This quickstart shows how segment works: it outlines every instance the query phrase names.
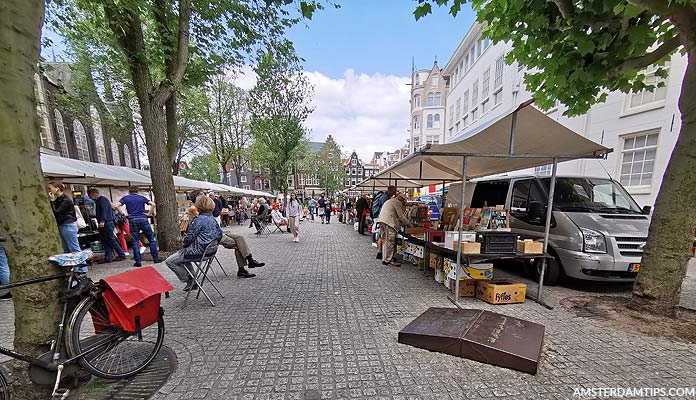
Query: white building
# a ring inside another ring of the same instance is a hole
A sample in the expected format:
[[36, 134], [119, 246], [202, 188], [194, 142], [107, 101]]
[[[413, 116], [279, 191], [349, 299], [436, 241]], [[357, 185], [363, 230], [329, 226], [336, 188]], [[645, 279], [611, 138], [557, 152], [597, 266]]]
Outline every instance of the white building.
[[[678, 104], [683, 76], [686, 70], [687, 58], [676, 53], [671, 59], [665, 87], [638, 93], [625, 94], [620, 92], [610, 92], [606, 102], [594, 106], [584, 115], [572, 118], [563, 116], [565, 106], [559, 105], [547, 111], [548, 116], [592, 140], [614, 149], [606, 160], [579, 160], [559, 164], [559, 174], [567, 174], [593, 176], [610, 176], [619, 181], [633, 196], [640, 205], [653, 205], [661, 184], [662, 178], [680, 130], [681, 122]], [[445, 142], [455, 142], [472, 135], [478, 127], [507, 113], [532, 96], [523, 83], [524, 70], [516, 64], [506, 65], [503, 58], [513, 46], [509, 43], [492, 43], [486, 39], [481, 40], [481, 24], [475, 23], [470, 29], [441, 73], [449, 83], [448, 94], [446, 98]], [[536, 173], [550, 173], [550, 166], [534, 168]], [[648, 82], [664, 81], [648, 71]], [[529, 173], [533, 171], [527, 170], [519, 173]]]
[[447, 83], [443, 77], [436, 61], [430, 70], [412, 70], [411, 95], [410, 104], [411, 102], [409, 149], [410, 153], [426, 144], [443, 143], [445, 129], [445, 99], [447, 95]]

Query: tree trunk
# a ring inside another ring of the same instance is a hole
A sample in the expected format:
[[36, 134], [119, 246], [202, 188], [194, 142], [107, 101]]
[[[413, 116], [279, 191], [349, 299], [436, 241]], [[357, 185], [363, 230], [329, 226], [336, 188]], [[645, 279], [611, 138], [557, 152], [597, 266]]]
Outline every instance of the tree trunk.
[[693, 209], [696, 204], [696, 98], [691, 94], [696, 93], [696, 64], [693, 58], [696, 53], [696, 46], [689, 48], [687, 70], [683, 81], [679, 106], [681, 112], [682, 124], [680, 134], [669, 161], [656, 202], [650, 226], [647, 244], [642, 261], [641, 270], [634, 286], [630, 307], [641, 309], [660, 314], [673, 314], [678, 306], [682, 283], [684, 279], [691, 250], [696, 224], [696, 214]]
[[[49, 255], [60, 253], [59, 235], [44, 185], [39, 158], [40, 137], [35, 95], [33, 84], [33, 75], [38, 61], [40, 37], [44, 6], [43, 0], [5, 0], [0, 3], [0, 61], [0, 94], [0, 146], [3, 150], [3, 156], [0, 160], [0, 168], [3, 172], [3, 188], [0, 192], [0, 235], [8, 237], [5, 247], [10, 267], [12, 281], [54, 274], [57, 270], [45, 260]], [[47, 350], [47, 345], [56, 331], [60, 312], [58, 297], [59, 283], [55, 281], [12, 289], [15, 313], [15, 325], [14, 348], [22, 353], [37, 355]], [[13, 398], [48, 398], [46, 389], [31, 384], [26, 373], [26, 363], [20, 363], [15, 369], [15, 380], [13, 386]]]

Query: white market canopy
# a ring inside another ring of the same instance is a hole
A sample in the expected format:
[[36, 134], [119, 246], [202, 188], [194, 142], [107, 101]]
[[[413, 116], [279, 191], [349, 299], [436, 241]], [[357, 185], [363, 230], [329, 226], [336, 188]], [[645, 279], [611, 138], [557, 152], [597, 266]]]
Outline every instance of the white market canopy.
[[369, 177], [349, 189], [364, 193], [368, 193], [382, 191], [386, 190], [388, 186], [395, 185], [399, 189], [404, 189], [419, 188], [424, 185], [418, 183], [404, 178], [398, 175], [393, 175], [393, 177], [388, 175], [379, 177], [375, 176]]
[[428, 145], [381, 172], [375, 177], [383, 180], [406, 179], [424, 186], [443, 182], [462, 181], [463, 159], [466, 159], [466, 178], [476, 178], [544, 165], [552, 164], [555, 158], [557, 162], [583, 158], [603, 158], [613, 150], [596, 143], [574, 132], [535, 108], [529, 100], [511, 112], [474, 130], [470, 137], [454, 143]]

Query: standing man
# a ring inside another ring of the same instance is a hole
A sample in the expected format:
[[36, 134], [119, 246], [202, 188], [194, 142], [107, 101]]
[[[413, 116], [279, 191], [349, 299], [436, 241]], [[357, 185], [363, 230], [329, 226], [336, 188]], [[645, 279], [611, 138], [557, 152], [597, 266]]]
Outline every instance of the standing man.
[[356, 205], [356, 217], [358, 220], [358, 233], [361, 235], [365, 235], [366, 216], [366, 212], [368, 207], [368, 203], [365, 194], [361, 194], [363, 195], [357, 200]]
[[380, 234], [382, 241], [382, 265], [402, 266], [394, 257], [395, 244], [398, 230], [401, 224], [411, 226], [410, 220], [403, 214], [403, 206], [407, 200], [401, 195], [396, 196], [396, 186], [389, 186], [387, 190], [387, 195], [389, 198], [383, 205], [379, 214]]
[[145, 211], [145, 205], [149, 205], [154, 212], [155, 203], [138, 193], [138, 187], [129, 187], [129, 195], [123, 197], [114, 205], [115, 209], [125, 205], [127, 211], [133, 244], [134, 256], [135, 260], [134, 267], [141, 267], [141, 256], [139, 246], [139, 240], [141, 232], [145, 234], [149, 242], [150, 251], [153, 258], [153, 263], [161, 263], [158, 254], [157, 243], [153, 232]]
[[318, 201], [319, 209], [319, 214], [321, 218], [322, 222], [323, 225], [325, 221], [325, 210], [326, 198], [325, 200], [323, 193]]
[[215, 193], [210, 191], [209, 196], [213, 201], [215, 206], [212, 212], [213, 217], [217, 221], [219, 226], [221, 226], [221, 219], [222, 203]]
[[99, 190], [95, 188], [90, 188], [87, 192], [89, 198], [95, 202], [96, 216], [99, 230], [104, 249], [104, 259], [99, 263], [108, 263], [112, 262], [113, 253], [117, 254], [115, 261], [125, 260], [126, 256], [114, 234], [115, 227], [114, 222], [115, 217], [114, 210], [110, 201], [105, 197], [100, 195]]
[[312, 197], [311, 196], [308, 203], [308, 207], [312, 222], [313, 221], [314, 221], [315, 210], [317, 206], [317, 201]]

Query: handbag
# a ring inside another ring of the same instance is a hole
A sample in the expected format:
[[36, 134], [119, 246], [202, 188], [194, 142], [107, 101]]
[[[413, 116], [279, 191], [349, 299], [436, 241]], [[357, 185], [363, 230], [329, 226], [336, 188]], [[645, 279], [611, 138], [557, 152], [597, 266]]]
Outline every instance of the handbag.
[[126, 222], [126, 218], [123, 214], [119, 213], [115, 213], [114, 218], [114, 224], [118, 226], [119, 225], [124, 225]]
[[77, 221], [76, 222], [79, 230], [87, 227], [88, 226], [84, 219], [80, 210], [77, 206], [74, 206]]

